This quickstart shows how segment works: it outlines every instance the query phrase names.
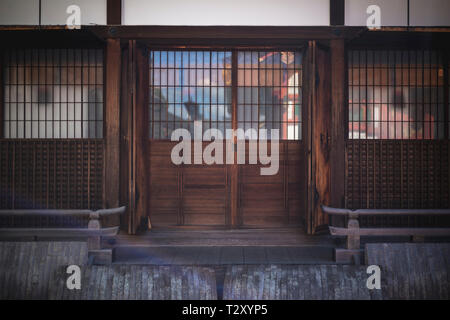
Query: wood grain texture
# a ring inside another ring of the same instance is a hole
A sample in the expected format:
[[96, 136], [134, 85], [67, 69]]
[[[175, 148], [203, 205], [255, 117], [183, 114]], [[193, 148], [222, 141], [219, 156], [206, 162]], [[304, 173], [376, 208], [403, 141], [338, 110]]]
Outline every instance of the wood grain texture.
[[[0, 107], [0, 139], [4, 137], [4, 97], [3, 99], [4, 91], [4, 76], [0, 77], [0, 102], [1, 100]], [[4, 73], [3, 69], [4, 61], [3, 50], [0, 50], [0, 71], [3, 76]]]
[[0, 140], [0, 209], [98, 209], [103, 207], [102, 197], [103, 191], [103, 157], [104, 143], [102, 139], [75, 139], [71, 140], [59, 139], [37, 139], [29, 140], [17, 139], [9, 140]]
[[133, 166], [135, 170], [132, 180], [136, 182], [134, 195], [135, 207], [135, 217], [133, 220], [132, 233], [135, 233], [141, 225], [142, 220], [148, 216], [148, 205], [149, 181], [148, 162], [146, 157], [148, 153], [147, 149], [148, 145], [148, 136], [149, 110], [148, 106], [149, 96], [149, 76], [148, 53], [145, 47], [135, 44], [134, 55], [135, 53], [135, 79], [136, 83], [134, 91], [136, 95], [133, 106], [133, 126], [134, 130], [133, 143], [133, 155], [135, 155]]
[[105, 88], [105, 178], [104, 176], [105, 184], [105, 207], [119, 207], [119, 162], [120, 151], [119, 147], [120, 123], [120, 96], [121, 62], [121, 53], [120, 40], [114, 39], [108, 39], [106, 47]]
[[[417, 209], [450, 208], [449, 142], [445, 140], [347, 140], [347, 148], [346, 207], [352, 209], [374, 208], [381, 209]], [[361, 226], [379, 226], [392, 227], [403, 226], [418, 227], [437, 226], [446, 227], [450, 226], [450, 218], [431, 216], [419, 217], [360, 217]]]
[[368, 290], [366, 286], [367, 275], [365, 267], [336, 265], [242, 265], [227, 267], [224, 283], [224, 299], [235, 300], [263, 300], [267, 299], [296, 300], [330, 300], [355, 299], [359, 300], [382, 299], [382, 292], [378, 290]]
[[450, 244], [443, 243], [379, 243], [377, 244], [366, 244], [366, 264], [371, 265], [378, 265], [381, 269], [381, 284], [385, 299], [437, 299], [448, 300], [450, 296]]
[[121, 25], [122, 21], [122, 0], [107, 0], [107, 24], [110, 25]]
[[[120, 180], [119, 189], [119, 201], [120, 205], [125, 205], [129, 204], [130, 194], [129, 195], [130, 187], [129, 189], [130, 179], [130, 163], [132, 130], [131, 123], [130, 98], [132, 94], [129, 87], [128, 74], [128, 66], [129, 68], [128, 60], [130, 52], [129, 48], [127, 46], [122, 49], [121, 78], [121, 87], [120, 120], [120, 168], [119, 166], [120, 173], [119, 182]], [[125, 230], [128, 230], [128, 225], [130, 210], [128, 207], [127, 214], [122, 216], [121, 225]]]
[[330, 203], [335, 206], [343, 207], [345, 204], [344, 198], [345, 170], [345, 145], [347, 116], [347, 109], [345, 100], [346, 94], [346, 75], [345, 42], [342, 40], [330, 40], [331, 52], [331, 115], [332, 119], [331, 124], [331, 149], [330, 154], [331, 160], [331, 194]]
[[330, 49], [315, 41], [311, 41], [309, 49], [311, 58], [310, 62], [311, 66], [312, 74], [310, 82], [311, 124], [311, 147], [310, 191], [309, 208], [310, 216], [308, 226], [308, 233], [314, 233], [328, 223], [328, 216], [323, 213], [319, 204], [325, 204], [330, 202], [331, 185], [330, 176], [330, 153], [331, 127], [330, 72]]
[[[271, 227], [300, 226], [306, 205], [306, 198], [305, 193], [306, 185], [305, 170], [306, 160], [304, 156], [305, 149], [303, 142], [289, 141], [280, 141], [279, 171], [276, 175], [268, 176], [260, 176], [261, 165], [238, 164], [232, 165], [183, 164], [178, 166], [173, 164], [170, 157], [172, 148], [178, 143], [151, 139], [148, 143], [149, 155], [146, 157], [150, 173], [145, 180], [149, 183], [149, 197], [150, 219], [153, 227], [180, 226], [198, 226]], [[248, 143], [246, 143], [246, 158], [248, 159]], [[205, 141], [203, 147], [209, 144]], [[224, 155], [226, 147], [224, 143]]]
[[54, 300], [165, 300], [213, 300], [217, 299], [215, 274], [213, 269], [209, 268], [192, 266], [156, 266], [134, 265], [114, 265], [110, 266], [87, 266], [82, 268], [82, 290], [67, 290], [65, 284], [67, 274], [60, 272], [55, 274], [55, 278], [49, 292], [49, 299]]
[[66, 267], [73, 264], [81, 266], [87, 264], [87, 245], [83, 242], [0, 242], [0, 299], [48, 299], [49, 286], [52, 286], [53, 276], [58, 273], [63, 274], [67, 277], [66, 271]]

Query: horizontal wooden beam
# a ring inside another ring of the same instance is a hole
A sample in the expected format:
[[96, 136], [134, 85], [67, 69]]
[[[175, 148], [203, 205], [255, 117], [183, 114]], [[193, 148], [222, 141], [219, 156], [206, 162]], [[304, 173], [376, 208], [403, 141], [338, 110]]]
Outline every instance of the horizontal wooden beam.
[[298, 39], [303, 39], [308, 40], [315, 39], [320, 40], [345, 38], [352, 39], [368, 29], [364, 27], [326, 26], [87, 26], [83, 28], [93, 32], [99, 37], [104, 39], [108, 38], [139, 39]]
[[357, 234], [363, 236], [450, 236], [450, 228], [366, 228], [352, 229], [337, 227], [333, 227], [329, 227], [331, 235], [336, 236], [344, 236]]
[[96, 211], [81, 209], [80, 210], [76, 209], [6, 209], [0, 210], [0, 216], [31, 216], [35, 217], [40, 216], [88, 216], [94, 213], [100, 216], [106, 216], [110, 215], [123, 214], [126, 208], [127, 207], [123, 206], [118, 208], [105, 209], [101, 209]]
[[322, 205], [322, 210], [326, 213], [330, 215], [366, 215], [364, 216], [373, 215], [450, 215], [450, 209], [360, 209], [354, 210], [343, 208], [333, 208], [328, 206]]
[[79, 228], [0, 228], [0, 238], [23, 238], [27, 237], [50, 238], [86, 238], [94, 236], [116, 236], [119, 230], [119, 227], [108, 227], [106, 228], [97, 229]]

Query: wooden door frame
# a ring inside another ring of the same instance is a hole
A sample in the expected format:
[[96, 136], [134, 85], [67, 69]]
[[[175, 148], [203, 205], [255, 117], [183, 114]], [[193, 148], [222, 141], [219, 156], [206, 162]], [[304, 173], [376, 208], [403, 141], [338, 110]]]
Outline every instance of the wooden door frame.
[[[344, 37], [330, 41], [326, 40], [319, 42], [315, 40], [310, 40], [303, 58], [303, 107], [305, 118], [303, 136], [306, 144], [307, 162], [306, 210], [306, 230], [309, 235], [319, 232], [327, 223], [327, 217], [321, 212], [320, 204], [330, 204], [330, 194], [339, 194], [333, 197], [333, 203], [341, 202], [343, 197], [343, 188], [333, 186], [333, 192], [329, 191], [325, 194], [321, 191], [317, 194], [315, 177], [317, 168], [313, 165], [320, 149], [315, 148], [320, 141], [320, 133], [314, 131], [315, 125], [321, 121], [320, 117], [314, 117], [313, 110], [317, 107], [316, 68], [312, 47], [325, 45], [333, 57], [330, 62], [331, 71], [328, 75], [337, 85], [330, 86], [330, 96], [333, 89], [333, 96], [339, 98], [330, 102], [330, 107], [333, 113], [340, 113], [333, 116], [331, 113], [325, 114], [331, 117], [326, 133], [328, 144], [333, 140], [332, 156], [339, 157], [344, 157], [343, 149], [337, 148], [345, 139], [345, 132], [341, 132], [345, 117], [342, 113], [345, 106], [344, 93], [345, 89], [345, 65], [337, 64], [336, 61], [346, 61], [345, 57], [340, 56], [345, 52]], [[234, 227], [239, 226], [239, 209], [236, 204], [238, 188], [237, 183], [238, 169], [236, 164], [230, 168], [229, 175], [235, 178], [230, 180], [235, 182], [230, 187], [230, 224]], [[141, 200], [139, 207], [128, 219], [129, 223], [128, 232], [135, 233], [141, 220], [147, 216], [148, 200]], [[331, 166], [331, 174], [325, 180], [325, 184], [330, 185], [331, 181], [341, 181], [343, 160]], [[134, 188], [139, 191], [133, 196], [137, 204], [142, 197], [142, 190], [148, 190], [148, 186], [145, 181], [133, 180], [135, 183]], [[139, 156], [134, 155], [133, 162], [137, 159], [146, 159], [144, 153], [145, 143], [134, 138], [134, 151], [143, 153]], [[202, 47], [208, 49], [225, 48], [231, 50], [250, 47], [243, 45], [241, 41], [237, 41], [235, 46], [227, 45], [208, 47]], [[140, 118], [139, 125], [136, 129], [142, 133], [141, 137], [147, 137], [145, 129], [147, 124]], [[137, 101], [138, 91], [143, 91], [148, 95], [148, 91], [141, 81], [136, 84], [142, 86], [140, 90], [136, 87], [133, 95]], [[148, 40], [142, 42], [143, 46], [150, 48], [161, 48], [160, 44], [152, 44]], [[140, 162], [141, 170], [147, 171], [146, 163]], [[147, 101], [149, 97], [142, 95], [139, 101]], [[143, 59], [143, 63], [147, 63], [145, 69], [148, 73], [148, 59]], [[167, 49], [179, 47], [179, 45], [165, 46]], [[280, 50], [285, 47], [273, 46], [271, 48]], [[258, 49], [262, 46], [251, 46], [251, 48]], [[145, 177], [141, 173], [134, 177]], [[192, 44], [192, 48], [198, 48], [198, 45]], [[143, 147], [138, 149], [136, 143]], [[343, 76], [344, 80], [337, 82]], [[235, 106], [232, 113], [236, 112]], [[232, 96], [237, 98], [236, 93]], [[308, 79], [307, 73], [311, 75]], [[129, 203], [132, 209], [133, 204]], [[130, 190], [134, 190], [131, 185]]]
[[[239, 206], [239, 167], [237, 163], [237, 154], [234, 152], [234, 164], [230, 165], [226, 165], [226, 170], [227, 180], [230, 184], [226, 191], [230, 203], [226, 210], [226, 219], [229, 223], [228, 227], [235, 228], [242, 226], [242, 215]], [[226, 50], [232, 52], [232, 82], [237, 84], [237, 52], [242, 49], [261, 50], [279, 50], [288, 49], [298, 51], [302, 53], [302, 80], [301, 85], [304, 86], [306, 75], [304, 71], [306, 66], [305, 57], [307, 50], [307, 46], [291, 46], [281, 47], [277, 46], [265, 47], [257, 46], [247, 47], [241, 47], [239, 44], [235, 46], [221, 46], [220, 49]], [[303, 146], [305, 159], [307, 155], [307, 142], [309, 122], [307, 121], [309, 112], [303, 94], [302, 107], [302, 138], [301, 143]], [[233, 85], [232, 92], [233, 128], [237, 128], [237, 85]], [[149, 46], [148, 49], [162, 50], [179, 49], [179, 46]], [[186, 48], [194, 50], [199, 49], [195, 44]], [[299, 190], [306, 193], [307, 186], [305, 181], [305, 186]], [[305, 221], [305, 214], [300, 219], [299, 224]], [[218, 47], [200, 48], [201, 49], [208, 49], [217, 50]], [[288, 152], [288, 143], [284, 144], [286, 153]], [[302, 176], [307, 177], [305, 166]], [[303, 206], [305, 213], [307, 207], [305, 198], [305, 205]], [[146, 216], [144, 209], [140, 217]], [[140, 158], [148, 158], [141, 154]], [[236, 144], [236, 137], [234, 137], [234, 144]], [[146, 124], [141, 125], [146, 129]], [[287, 220], [289, 217], [289, 213], [287, 213]], [[131, 203], [130, 208], [134, 207]], [[145, 130], [142, 130], [145, 136]], [[147, 64], [146, 69], [149, 69]], [[303, 195], [298, 196], [303, 198]], [[285, 181], [284, 184], [289, 183]], [[148, 222], [150, 226], [151, 221]], [[142, 175], [137, 175], [141, 177]]]

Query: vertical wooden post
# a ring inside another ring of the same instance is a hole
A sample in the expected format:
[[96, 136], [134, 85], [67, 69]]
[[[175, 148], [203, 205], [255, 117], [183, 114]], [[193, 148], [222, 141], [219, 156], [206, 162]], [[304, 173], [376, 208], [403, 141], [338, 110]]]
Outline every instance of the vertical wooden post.
[[348, 131], [346, 127], [348, 113], [346, 105], [346, 69], [345, 46], [344, 39], [331, 40], [331, 118], [331, 149], [330, 153], [331, 157], [331, 200], [330, 205], [334, 207], [345, 207], [345, 149], [345, 138]]
[[120, 118], [120, 164], [119, 205], [122, 206], [127, 206], [127, 214], [121, 215], [121, 227], [126, 230], [128, 229], [128, 223], [130, 211], [129, 182], [130, 175], [129, 168], [129, 158], [130, 154], [131, 130], [130, 121], [129, 117], [131, 116], [129, 100], [130, 102], [131, 93], [129, 89], [128, 72], [128, 62], [130, 51], [128, 47], [125, 47], [122, 52], [121, 79], [121, 95]]
[[124, 220], [129, 234], [135, 234], [145, 218], [147, 218], [148, 227], [150, 227], [150, 222], [148, 218], [148, 197], [149, 190], [148, 185], [149, 181], [148, 160], [148, 139], [149, 135], [148, 128], [149, 118], [148, 113], [149, 97], [148, 99], [149, 87], [149, 70], [148, 55], [146, 47], [142, 47], [134, 40], [128, 40], [128, 47], [125, 51], [123, 59], [122, 80], [121, 133], [122, 137], [121, 142], [122, 157], [121, 158], [121, 187], [120, 196], [122, 204], [127, 204], [127, 215]]
[[127, 68], [128, 72], [126, 76], [128, 82], [127, 87], [128, 104], [127, 109], [128, 113], [127, 120], [127, 125], [129, 137], [128, 147], [128, 178], [127, 182], [128, 192], [128, 212], [127, 221], [129, 234], [133, 234], [137, 231], [136, 214], [135, 205], [136, 207], [136, 184], [135, 177], [136, 179], [135, 158], [135, 116], [136, 94], [136, 61], [135, 63], [136, 56], [135, 52], [136, 48], [136, 40], [128, 40], [128, 51]]
[[328, 219], [327, 215], [323, 212], [320, 205], [329, 203], [330, 199], [330, 151], [331, 129], [330, 83], [330, 49], [315, 41], [311, 41], [309, 46], [310, 64], [309, 68], [311, 77], [309, 86], [310, 124], [310, 151], [311, 149], [308, 194], [308, 233], [315, 233], [325, 229]]
[[107, 0], [107, 24], [110, 25], [120, 25], [122, 21], [121, 22], [122, 12], [122, 0]]
[[307, 183], [306, 189], [307, 193], [306, 202], [306, 210], [305, 219], [306, 231], [309, 235], [311, 233], [313, 196], [313, 170], [312, 163], [313, 165], [312, 142], [312, 132], [313, 128], [312, 115], [313, 80], [314, 77], [313, 72], [313, 42], [309, 40], [307, 49], [305, 51], [305, 56], [303, 64], [304, 71], [303, 75], [308, 75], [308, 77], [304, 76], [303, 93], [303, 104], [306, 111], [306, 128], [305, 141], [307, 161], [307, 167], [306, 171]]
[[330, 24], [331, 26], [340, 25], [344, 25], [345, 23], [345, 0], [330, 0]]
[[4, 102], [3, 93], [4, 89], [3, 80], [3, 52], [4, 51], [0, 50], [0, 138], [3, 138], [4, 134], [3, 130], [4, 126]]
[[105, 79], [106, 83], [105, 114], [105, 161], [104, 188], [105, 208], [119, 207], [119, 159], [120, 151], [119, 147], [120, 109], [120, 94], [121, 56], [120, 39], [107, 39], [106, 52], [106, 71]]
[[148, 185], [149, 181], [148, 160], [148, 140], [149, 134], [148, 130], [149, 118], [149, 63], [147, 50], [145, 46], [140, 46], [136, 42], [134, 51], [136, 59], [135, 68], [135, 88], [134, 92], [136, 97], [133, 108], [133, 128], [134, 126], [133, 143], [134, 164], [135, 170], [134, 174], [135, 186], [135, 218], [132, 233], [136, 233], [137, 229], [146, 218], [147, 220], [147, 227], [150, 228], [150, 221], [148, 217], [148, 206], [149, 190]]
[[[101, 227], [99, 214], [96, 212], [91, 212], [89, 216], [88, 229], [93, 230], [99, 231], [100, 233]], [[100, 250], [101, 248], [101, 236], [99, 235], [94, 235], [96, 236], [92, 236], [88, 237], [87, 243], [88, 247], [88, 250]]]
[[347, 226], [349, 233], [347, 237], [347, 249], [352, 250], [359, 250], [360, 248], [360, 239], [359, 226], [358, 215], [353, 213], [350, 213], [348, 219], [348, 224]]
[[237, 70], [237, 51], [233, 49], [232, 56], [232, 95], [233, 131], [234, 133], [232, 139], [233, 139], [234, 161], [231, 166], [230, 175], [230, 180], [229, 180], [231, 184], [230, 189], [230, 219], [231, 227], [235, 227], [239, 225], [238, 204], [238, 178], [237, 151], [236, 153], [237, 139], [236, 133], [237, 125], [237, 83], [238, 79]]

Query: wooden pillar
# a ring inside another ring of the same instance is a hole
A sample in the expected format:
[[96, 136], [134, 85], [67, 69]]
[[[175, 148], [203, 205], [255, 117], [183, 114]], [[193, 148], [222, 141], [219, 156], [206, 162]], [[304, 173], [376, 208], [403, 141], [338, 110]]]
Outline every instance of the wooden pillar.
[[345, 23], [345, 0], [330, 0], [330, 25], [333, 26], [340, 25], [344, 25]]
[[331, 124], [331, 200], [330, 205], [334, 207], [345, 207], [345, 149], [346, 145], [345, 140], [348, 133], [347, 124], [348, 111], [346, 101], [346, 74], [345, 43], [343, 38], [336, 40], [331, 40], [331, 115], [332, 119]]
[[145, 228], [150, 228], [151, 224], [149, 217], [148, 207], [149, 189], [148, 185], [149, 181], [148, 155], [149, 133], [148, 129], [149, 119], [148, 112], [149, 114], [149, 62], [147, 48], [136, 43], [134, 52], [136, 57], [135, 70], [135, 96], [136, 94], [133, 113], [134, 130], [133, 139], [133, 150], [135, 167], [134, 178], [136, 182], [135, 191], [135, 217], [133, 227], [131, 232], [136, 233], [138, 226], [145, 226], [141, 223], [146, 222]]
[[105, 160], [104, 183], [104, 204], [106, 208], [119, 207], [119, 161], [120, 151], [119, 147], [120, 109], [120, 93], [121, 61], [121, 48], [119, 39], [107, 39], [106, 51], [105, 86], [106, 90], [105, 107]]
[[149, 134], [148, 130], [149, 76], [148, 52], [145, 46], [141, 46], [134, 40], [129, 40], [122, 59], [122, 90], [121, 120], [121, 135], [120, 199], [121, 205], [127, 205], [127, 214], [123, 220], [122, 226], [131, 234], [135, 234], [140, 227], [144, 227], [143, 222], [147, 222], [147, 228], [151, 227], [148, 215], [149, 181], [148, 154]]
[[130, 198], [129, 192], [130, 164], [130, 150], [131, 137], [132, 137], [130, 121], [131, 114], [130, 110], [131, 106], [130, 100], [132, 95], [129, 89], [128, 69], [129, 63], [128, 63], [130, 51], [128, 46], [124, 47], [122, 52], [121, 79], [121, 95], [120, 118], [120, 163], [119, 204], [121, 206], [127, 206], [126, 214], [121, 216], [121, 227], [126, 230], [128, 229], [128, 225], [130, 210], [129, 202]]
[[4, 75], [3, 68], [3, 52], [4, 51], [0, 50], [0, 139], [4, 137], [4, 102], [3, 93], [4, 89], [3, 80], [3, 73]]
[[110, 25], [119, 25], [121, 24], [122, 10], [122, 0], [107, 0], [107, 24]]
[[238, 181], [239, 177], [238, 173], [237, 156], [237, 138], [236, 133], [237, 125], [237, 83], [238, 79], [237, 68], [237, 52], [235, 49], [232, 53], [232, 81], [233, 85], [232, 90], [233, 90], [232, 95], [233, 125], [232, 123], [234, 133], [232, 138], [233, 140], [234, 159], [233, 164], [229, 166], [230, 170], [230, 198], [230, 221], [231, 227], [237, 227], [241, 223], [239, 215], [238, 196]]
[[310, 76], [308, 80], [307, 90], [306, 94], [308, 95], [307, 102], [309, 117], [308, 151], [309, 155], [308, 162], [308, 199], [307, 232], [311, 234], [322, 231], [326, 226], [328, 222], [328, 216], [321, 210], [321, 204], [327, 205], [330, 200], [330, 152], [331, 130], [330, 71], [330, 48], [315, 41], [310, 41], [307, 56], [307, 65], [305, 70]]

